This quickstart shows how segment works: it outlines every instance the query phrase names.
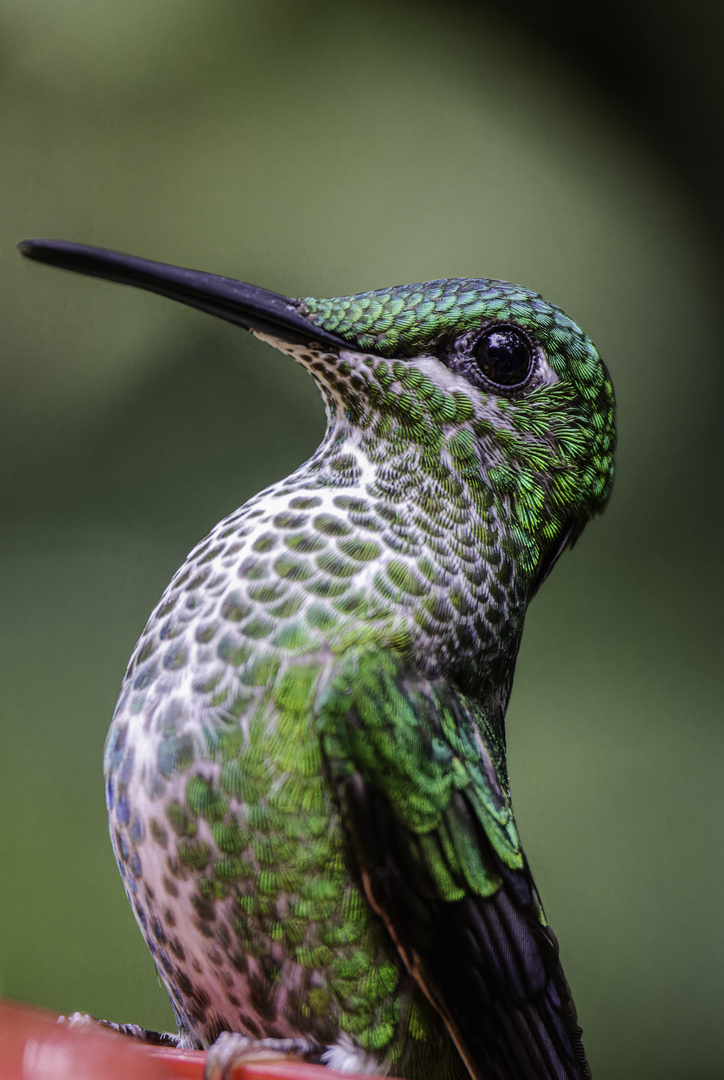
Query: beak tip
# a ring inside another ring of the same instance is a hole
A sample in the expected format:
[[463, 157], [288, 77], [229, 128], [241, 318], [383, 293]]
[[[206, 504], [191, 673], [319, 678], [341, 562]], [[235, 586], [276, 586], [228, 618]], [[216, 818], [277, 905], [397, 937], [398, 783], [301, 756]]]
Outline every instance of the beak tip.
[[[16, 246], [21, 255], [27, 258], [39, 261], [52, 261], [52, 255], [54, 247], [54, 242], [42, 239], [34, 239], [21, 240]], [[55, 247], [59, 246], [56, 241]]]

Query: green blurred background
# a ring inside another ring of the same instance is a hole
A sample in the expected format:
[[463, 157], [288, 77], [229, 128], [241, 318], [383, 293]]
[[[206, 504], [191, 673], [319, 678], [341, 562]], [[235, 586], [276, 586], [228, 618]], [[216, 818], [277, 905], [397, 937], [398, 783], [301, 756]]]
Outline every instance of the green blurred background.
[[724, 818], [722, 697], [722, 311], [724, 210], [721, 202], [724, 6], [701, 0], [663, 4], [617, 0], [583, 9], [569, 0], [467, 3], [311, 3], [289, 0], [0, 0], [0, 867], [0, 994], [49, 1007], [168, 1028], [172, 1016], [124, 897], [107, 838], [101, 766], [104, 737], [128, 656], [151, 608], [186, 551], [222, 516], [312, 452], [323, 431], [323, 409], [305, 373], [238, 330], [155, 297], [22, 262], [13, 245], [29, 235], [74, 239], [235, 276], [293, 295], [329, 295], [442, 276], [492, 276], [521, 282], [563, 306], [598, 343], [618, 387], [620, 465], [611, 507], [557, 568], [530, 612], [509, 719], [511, 773], [519, 823], [574, 991], [595, 1078], [718, 1078], [724, 1075]]

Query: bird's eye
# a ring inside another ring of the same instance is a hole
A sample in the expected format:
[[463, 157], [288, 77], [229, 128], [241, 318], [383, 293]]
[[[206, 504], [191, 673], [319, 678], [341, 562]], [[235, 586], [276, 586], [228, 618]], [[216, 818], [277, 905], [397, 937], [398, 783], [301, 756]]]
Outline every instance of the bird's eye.
[[472, 353], [479, 370], [489, 381], [500, 386], [510, 387], [522, 384], [530, 373], [533, 362], [533, 354], [530, 342], [520, 330], [509, 326], [498, 326], [487, 330], [478, 338], [473, 347]]

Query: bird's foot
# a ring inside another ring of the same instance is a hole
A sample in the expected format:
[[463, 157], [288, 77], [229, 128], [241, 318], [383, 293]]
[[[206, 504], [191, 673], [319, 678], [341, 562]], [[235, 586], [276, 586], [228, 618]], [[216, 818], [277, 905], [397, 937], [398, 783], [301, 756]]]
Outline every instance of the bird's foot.
[[217, 1039], [208, 1050], [204, 1073], [204, 1080], [230, 1080], [232, 1072], [238, 1065], [276, 1060], [299, 1061], [310, 1063], [318, 1063], [326, 1047], [309, 1040], [301, 1038], [289, 1039], [268, 1038], [264, 1039], [254, 1039], [234, 1033], [222, 1032]]
[[97, 1019], [86, 1013], [75, 1012], [69, 1016], [58, 1016], [58, 1023], [71, 1028], [93, 1030], [101, 1029], [113, 1031], [119, 1034], [139, 1040], [148, 1044], [168, 1048], [180, 1048], [180, 1035], [171, 1033], [151, 1031], [135, 1024], [120, 1024], [115, 1022]]

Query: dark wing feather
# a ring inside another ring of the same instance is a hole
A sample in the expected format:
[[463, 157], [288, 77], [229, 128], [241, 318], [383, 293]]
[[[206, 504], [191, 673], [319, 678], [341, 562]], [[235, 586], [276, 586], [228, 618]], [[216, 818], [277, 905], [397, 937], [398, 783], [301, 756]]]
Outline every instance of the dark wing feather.
[[519, 839], [508, 797], [502, 746], [493, 738], [492, 729], [451, 687], [416, 679], [390, 654], [369, 650], [346, 655], [327, 684], [319, 711], [324, 752], [369, 902], [383, 920], [405, 964], [444, 1021], [470, 1073], [477, 1080], [583, 1080], [590, 1076], [569, 987], [559, 961], [557, 940], [547, 924]]

